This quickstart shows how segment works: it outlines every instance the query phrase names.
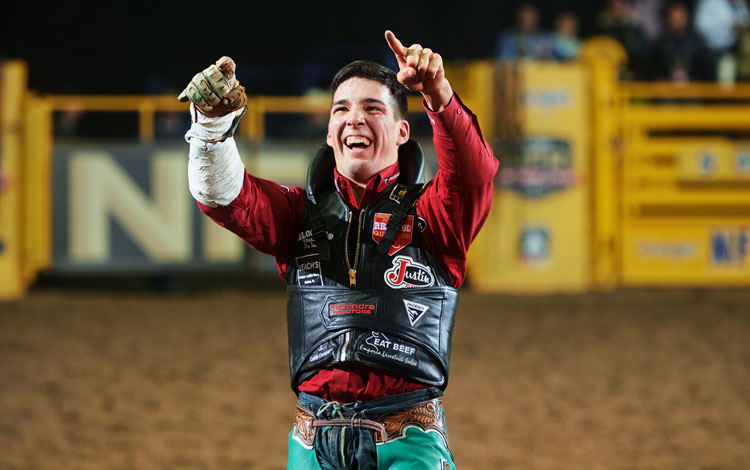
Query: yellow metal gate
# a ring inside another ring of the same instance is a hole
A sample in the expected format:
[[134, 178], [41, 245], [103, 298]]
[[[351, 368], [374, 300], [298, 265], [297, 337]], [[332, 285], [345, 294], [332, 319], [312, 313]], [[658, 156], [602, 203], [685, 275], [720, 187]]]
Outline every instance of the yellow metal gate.
[[623, 156], [620, 184], [622, 189], [621, 210], [622, 284], [634, 285], [729, 285], [750, 283], [750, 127], [750, 85], [723, 88], [718, 85], [661, 86], [650, 84], [623, 85]]

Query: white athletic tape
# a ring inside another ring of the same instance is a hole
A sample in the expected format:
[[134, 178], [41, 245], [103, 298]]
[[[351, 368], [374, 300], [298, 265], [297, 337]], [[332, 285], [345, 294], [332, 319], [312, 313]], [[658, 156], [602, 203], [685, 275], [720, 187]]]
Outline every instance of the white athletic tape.
[[241, 159], [234, 139], [230, 138], [223, 142], [215, 143], [207, 143], [206, 141], [219, 138], [229, 129], [235, 114], [231, 113], [226, 116], [210, 118], [196, 112], [191, 108], [191, 113], [195, 119], [185, 138], [190, 144], [188, 167], [188, 178], [190, 192], [196, 200], [210, 207], [225, 206], [232, 202], [240, 193], [244, 179], [245, 169]]

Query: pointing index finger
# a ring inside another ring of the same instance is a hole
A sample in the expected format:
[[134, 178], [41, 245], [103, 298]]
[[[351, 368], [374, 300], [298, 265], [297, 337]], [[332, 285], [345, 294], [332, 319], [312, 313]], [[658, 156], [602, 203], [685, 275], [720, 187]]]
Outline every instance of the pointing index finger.
[[393, 32], [388, 29], [385, 33], [385, 38], [390, 48], [394, 53], [398, 59], [405, 59], [407, 52], [407, 48], [403, 46], [399, 39], [397, 39]]

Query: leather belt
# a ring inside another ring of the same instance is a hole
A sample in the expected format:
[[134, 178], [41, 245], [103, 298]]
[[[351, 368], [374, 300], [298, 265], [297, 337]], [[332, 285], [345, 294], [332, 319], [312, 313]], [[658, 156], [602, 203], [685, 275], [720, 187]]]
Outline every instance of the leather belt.
[[293, 437], [301, 443], [309, 447], [313, 445], [315, 436], [316, 428], [329, 426], [358, 428], [371, 430], [376, 432], [375, 438], [376, 444], [386, 443], [404, 436], [405, 430], [410, 427], [416, 427], [424, 431], [435, 431], [447, 442], [445, 427], [442, 411], [443, 405], [439, 398], [427, 400], [381, 416], [377, 421], [352, 417], [353, 418], [320, 419], [310, 410], [299, 405], [296, 408], [294, 430]]
[[330, 426], [360, 428], [376, 431], [380, 433], [380, 439], [375, 440], [379, 442], [385, 442], [387, 438], [387, 434], [385, 426], [379, 422], [375, 421], [352, 417], [351, 419], [340, 418], [324, 420], [318, 419], [314, 419], [311, 424], [313, 428]]

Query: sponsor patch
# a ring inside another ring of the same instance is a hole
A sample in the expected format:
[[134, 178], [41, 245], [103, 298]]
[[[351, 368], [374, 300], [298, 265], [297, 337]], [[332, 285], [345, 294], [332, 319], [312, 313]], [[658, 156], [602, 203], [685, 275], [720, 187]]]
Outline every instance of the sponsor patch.
[[333, 316], [346, 315], [375, 315], [376, 304], [347, 302], [345, 303], [329, 304], [329, 314]]
[[394, 175], [390, 177], [384, 179], [384, 184], [388, 185], [392, 182], [396, 180], [397, 180], [400, 175], [400, 172], [399, 172]]
[[396, 256], [392, 262], [392, 268], [388, 270], [384, 273], [384, 279], [387, 285], [395, 289], [421, 287], [428, 287], [433, 285], [435, 281], [434, 277], [429, 267], [416, 262], [411, 257], [405, 256]]
[[[411, 243], [414, 226], [414, 215], [408, 215], [399, 229], [393, 244], [390, 248], [388, 254], [392, 256], [403, 248]], [[374, 219], [372, 238], [376, 243], [380, 244], [386, 231], [388, 221], [392, 215], [385, 213], [376, 213]]]
[[329, 346], [327, 342], [319, 346], [309, 357], [309, 362], [316, 362], [327, 357], [335, 352], [335, 349]]
[[322, 279], [319, 256], [318, 252], [313, 254], [297, 257], [296, 260], [298, 271], [298, 285], [302, 286], [315, 285], [322, 285]]
[[416, 322], [420, 319], [429, 308], [428, 306], [415, 302], [403, 299], [407, 314], [411, 325], [414, 326]]
[[298, 233], [298, 243], [302, 244], [305, 250], [313, 248], [318, 248], [313, 237], [313, 230], [306, 230]]
[[415, 357], [416, 353], [416, 348], [410, 344], [399, 340], [393, 340], [381, 332], [372, 331], [370, 336], [366, 338], [364, 344], [360, 344], [358, 349], [362, 352], [370, 355], [392, 360], [413, 367], [417, 367], [419, 362]]

